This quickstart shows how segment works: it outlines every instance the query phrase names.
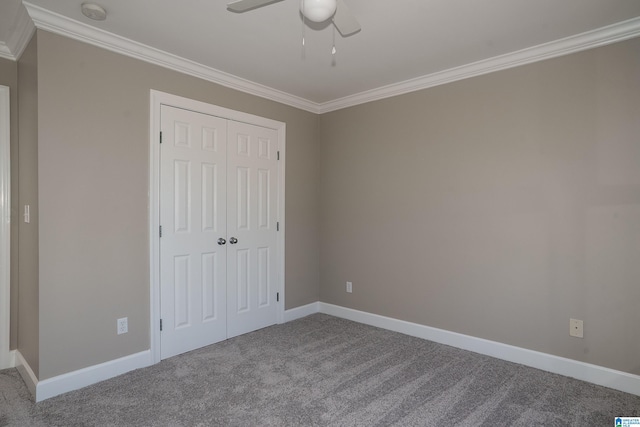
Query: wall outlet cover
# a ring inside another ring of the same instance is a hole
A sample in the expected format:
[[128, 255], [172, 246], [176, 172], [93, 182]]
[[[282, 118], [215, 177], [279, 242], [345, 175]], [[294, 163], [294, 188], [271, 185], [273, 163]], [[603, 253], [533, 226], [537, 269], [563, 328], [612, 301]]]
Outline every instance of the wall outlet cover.
[[118, 335], [123, 334], [128, 332], [128, 318], [126, 317], [124, 318], [117, 319], [117, 333]]
[[584, 336], [584, 328], [583, 321], [581, 320], [571, 318], [570, 321], [570, 335], [574, 337], [583, 338]]

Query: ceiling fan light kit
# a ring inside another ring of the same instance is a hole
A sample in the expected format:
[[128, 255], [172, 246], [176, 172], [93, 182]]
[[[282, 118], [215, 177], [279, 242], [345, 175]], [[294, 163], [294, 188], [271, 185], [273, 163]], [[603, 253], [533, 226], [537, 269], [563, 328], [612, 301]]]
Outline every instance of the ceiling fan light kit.
[[[335, 27], [343, 37], [349, 36], [358, 32], [361, 30], [360, 25], [347, 6], [344, 0], [301, 0], [300, 10], [303, 16], [303, 22], [307, 20], [319, 23], [331, 19]], [[238, 13], [242, 13], [278, 2], [283, 0], [235, 0], [227, 4], [228, 10]]]
[[337, 6], [337, 0], [301, 0], [300, 10], [304, 17], [309, 20], [318, 23], [323, 22], [329, 19], [335, 14]]

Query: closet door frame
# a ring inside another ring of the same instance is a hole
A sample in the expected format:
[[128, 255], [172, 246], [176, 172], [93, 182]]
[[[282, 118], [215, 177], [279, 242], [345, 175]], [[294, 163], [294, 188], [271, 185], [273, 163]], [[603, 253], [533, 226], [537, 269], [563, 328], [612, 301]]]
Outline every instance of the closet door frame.
[[160, 124], [160, 105], [166, 105], [211, 115], [227, 119], [272, 129], [277, 132], [277, 141], [279, 156], [277, 185], [278, 189], [277, 212], [277, 220], [279, 224], [277, 243], [278, 270], [276, 287], [280, 297], [277, 308], [277, 324], [283, 323], [284, 319], [285, 283], [284, 279], [285, 269], [285, 191], [286, 127], [285, 123], [230, 109], [151, 89], [150, 96], [149, 192], [149, 231], [150, 319], [150, 341], [151, 363], [159, 363], [161, 358], [160, 343], [160, 240], [159, 232], [160, 228]]

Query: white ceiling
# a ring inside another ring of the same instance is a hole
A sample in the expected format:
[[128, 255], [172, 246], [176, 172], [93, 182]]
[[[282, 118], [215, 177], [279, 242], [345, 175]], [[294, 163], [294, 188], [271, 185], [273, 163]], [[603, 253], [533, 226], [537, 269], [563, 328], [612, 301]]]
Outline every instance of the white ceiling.
[[[331, 56], [333, 26], [306, 27], [306, 45], [303, 53], [301, 41], [303, 31], [299, 13], [299, 0], [285, 0], [241, 14], [226, 11], [226, 0], [95, 0], [109, 12], [105, 22], [91, 21], [80, 13], [81, 0], [28, 0], [27, 6], [36, 26], [87, 41], [108, 37], [111, 44], [124, 44], [129, 54], [153, 48], [193, 62], [185, 62], [192, 74], [214, 75], [250, 90], [255, 89], [273, 98], [291, 98], [302, 104], [317, 108], [351, 98], [353, 103], [457, 79], [640, 35], [640, 0], [345, 0], [363, 28], [361, 32], [344, 39], [336, 32], [337, 55]], [[0, 4], [0, 39], [6, 50], [15, 28], [21, 0], [3, 0]], [[124, 38], [116, 38], [87, 26], [97, 28]], [[171, 63], [180, 60], [172, 56]]]

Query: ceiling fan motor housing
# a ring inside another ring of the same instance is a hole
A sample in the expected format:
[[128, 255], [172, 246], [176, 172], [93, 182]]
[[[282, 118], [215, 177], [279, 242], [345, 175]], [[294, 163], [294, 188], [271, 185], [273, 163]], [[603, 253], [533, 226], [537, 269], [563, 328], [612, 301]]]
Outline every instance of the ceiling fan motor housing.
[[304, 17], [314, 22], [323, 22], [330, 18], [335, 14], [337, 6], [337, 0], [301, 0], [301, 11]]

